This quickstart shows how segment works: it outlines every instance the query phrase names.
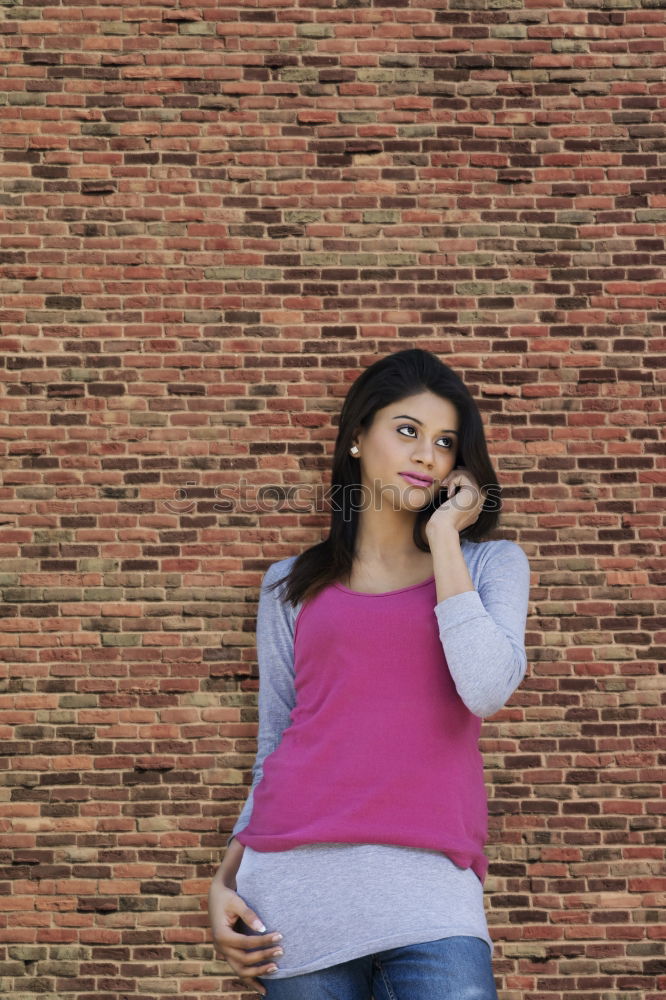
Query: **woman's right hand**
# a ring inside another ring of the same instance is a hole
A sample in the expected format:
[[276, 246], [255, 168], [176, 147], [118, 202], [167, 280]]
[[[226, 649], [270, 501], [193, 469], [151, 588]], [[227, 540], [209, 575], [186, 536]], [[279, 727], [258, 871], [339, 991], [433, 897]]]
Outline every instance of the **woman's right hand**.
[[272, 932], [248, 934], [233, 929], [239, 920], [249, 927], [259, 931], [264, 926], [258, 916], [233, 889], [214, 878], [209, 891], [208, 906], [215, 951], [222, 956], [245, 985], [265, 995], [265, 987], [254, 977], [274, 971], [277, 967], [273, 961], [283, 953], [279, 943], [282, 936]]

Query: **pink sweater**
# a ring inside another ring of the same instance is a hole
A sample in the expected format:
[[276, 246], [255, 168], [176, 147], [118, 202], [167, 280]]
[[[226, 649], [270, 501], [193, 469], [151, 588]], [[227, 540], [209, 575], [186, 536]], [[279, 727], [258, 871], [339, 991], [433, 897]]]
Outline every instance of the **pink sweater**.
[[[335, 583], [300, 608], [294, 632], [294, 667], [296, 703], [279, 745], [264, 761], [263, 776], [256, 787], [250, 822], [236, 838], [257, 851], [279, 851], [311, 843], [379, 843], [440, 850], [462, 868], [472, 868], [483, 883], [489, 865], [483, 851], [487, 833], [487, 806], [482, 760], [477, 744], [482, 720], [463, 703], [448, 668], [436, 615], [447, 603], [437, 604], [434, 579], [382, 595], [361, 595]], [[485, 614], [477, 593], [467, 593], [459, 603], [477, 616]]]

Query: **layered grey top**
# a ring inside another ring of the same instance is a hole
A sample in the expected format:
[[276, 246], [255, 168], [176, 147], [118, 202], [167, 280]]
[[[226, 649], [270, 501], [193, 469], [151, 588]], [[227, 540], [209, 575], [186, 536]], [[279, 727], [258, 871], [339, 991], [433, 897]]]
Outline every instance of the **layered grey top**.
[[[483, 938], [493, 952], [485, 914], [482, 883], [471, 869], [460, 869], [440, 851], [381, 844], [316, 843], [284, 851], [258, 852], [246, 845], [237, 875], [237, 890], [270, 930], [282, 932], [284, 955], [275, 960], [279, 970], [264, 978], [285, 978], [311, 972], [364, 955], [448, 936], [469, 935]], [[461, 547], [475, 590], [458, 593], [433, 606], [447, 663], [461, 700], [481, 719], [494, 714], [504, 705], [523, 678], [527, 665], [524, 640], [529, 597], [530, 567], [523, 549], [509, 539], [475, 543], [461, 538]], [[295, 704], [294, 667], [294, 628], [302, 603], [294, 607], [281, 600], [285, 584], [270, 592], [267, 586], [287, 573], [296, 555], [270, 565], [262, 581], [257, 618], [257, 654], [260, 678], [258, 747], [250, 792], [229, 839], [249, 824], [254, 790], [263, 777], [263, 762], [279, 745]], [[433, 584], [431, 579], [415, 587]]]

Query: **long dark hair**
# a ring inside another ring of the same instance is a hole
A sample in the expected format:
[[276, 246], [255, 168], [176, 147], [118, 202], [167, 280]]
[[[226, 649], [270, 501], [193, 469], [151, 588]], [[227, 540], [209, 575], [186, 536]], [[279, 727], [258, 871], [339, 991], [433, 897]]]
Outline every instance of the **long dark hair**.
[[[456, 467], [465, 466], [487, 497], [477, 521], [460, 532], [460, 538], [479, 541], [496, 527], [501, 509], [500, 488], [489, 456], [481, 417], [477, 404], [459, 375], [432, 353], [422, 349], [406, 349], [385, 356], [365, 369], [352, 385], [344, 401], [340, 415], [333, 459], [331, 485], [332, 504], [330, 533], [326, 539], [302, 552], [293, 562], [288, 573], [269, 586], [270, 590], [287, 582], [281, 599], [295, 606], [301, 601], [312, 598], [325, 587], [351, 574], [358, 522], [358, 510], [352, 499], [361, 492], [359, 461], [351, 456], [350, 449], [355, 433], [371, 426], [376, 411], [404, 398], [427, 390], [453, 403], [459, 416], [459, 438]], [[443, 487], [438, 498], [417, 513], [412, 537], [416, 546], [427, 553], [431, 550], [422, 532], [430, 516], [447, 497], [447, 490]]]

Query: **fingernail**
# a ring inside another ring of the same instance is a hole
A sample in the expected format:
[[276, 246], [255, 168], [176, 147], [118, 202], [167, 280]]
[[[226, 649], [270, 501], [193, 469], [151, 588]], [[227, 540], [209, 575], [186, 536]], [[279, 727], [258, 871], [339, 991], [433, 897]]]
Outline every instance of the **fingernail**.
[[276, 933], [278, 934], [273, 935], [271, 941], [276, 942], [282, 940], [283, 936], [281, 933]]
[[263, 925], [263, 923], [258, 920], [253, 922], [252, 927], [256, 930], [263, 933], [268, 929]]
[[273, 964], [272, 964], [267, 968], [267, 972], [272, 972], [277, 971], [277, 965]]

